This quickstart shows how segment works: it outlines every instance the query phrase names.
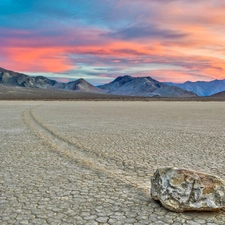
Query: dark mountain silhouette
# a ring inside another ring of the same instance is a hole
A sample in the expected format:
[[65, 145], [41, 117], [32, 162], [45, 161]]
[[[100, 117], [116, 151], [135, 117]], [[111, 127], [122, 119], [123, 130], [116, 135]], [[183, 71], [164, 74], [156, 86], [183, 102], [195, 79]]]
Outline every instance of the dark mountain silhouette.
[[197, 95], [192, 92], [184, 90], [180, 88], [176, 87], [172, 87], [170, 86], [153, 79], [150, 77], [132, 77], [128, 75], [124, 75], [126, 76], [121, 76], [117, 78], [113, 81], [107, 84], [98, 86], [100, 88], [106, 92], [112, 94], [122, 95], [139, 96], [148, 96], [153, 97], [151, 96], [170, 97], [196, 97]]
[[211, 97], [225, 97], [225, 91], [224, 91], [211, 95]]
[[78, 80], [67, 83], [66, 82], [65, 89], [66, 90], [78, 91], [87, 92], [99, 93], [103, 93], [105, 92], [100, 89], [92, 85], [82, 78], [78, 79]]
[[20, 73], [19, 73], [1, 68], [0, 69], [0, 84], [11, 86], [25, 87], [30, 88], [53, 89], [60, 89], [72, 91], [90, 92], [93, 93], [102, 93], [104, 92], [100, 89], [92, 85], [83, 79], [81, 79], [74, 81], [66, 83], [61, 83], [43, 76], [39, 76], [33, 77]]
[[184, 83], [178, 83], [166, 82], [167, 85], [179, 87], [186, 90], [191, 91], [195, 93], [200, 96], [209, 96], [222, 91], [225, 91], [225, 80], [214, 80], [209, 82], [203, 81], [192, 82], [188, 81]]

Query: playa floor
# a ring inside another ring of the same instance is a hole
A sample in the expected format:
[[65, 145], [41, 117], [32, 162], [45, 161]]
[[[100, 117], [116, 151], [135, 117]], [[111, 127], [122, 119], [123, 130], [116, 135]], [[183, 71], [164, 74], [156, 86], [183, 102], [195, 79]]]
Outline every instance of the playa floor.
[[155, 224], [161, 225], [170, 224], [188, 224], [192, 225], [203, 224], [225, 224], [225, 211], [215, 212], [195, 212], [175, 213], [169, 211], [150, 198], [150, 178], [157, 167], [170, 166], [188, 168], [220, 176], [225, 180], [225, 165], [224, 161], [225, 149], [225, 103], [221, 102], [154, 102], [92, 101], [70, 101], [66, 102], [58, 101], [0, 101], [0, 224], [50, 224], [54, 225], [73, 224], [79, 225], [86, 224], [94, 225], [101, 224], [130, 224], [134, 225]]

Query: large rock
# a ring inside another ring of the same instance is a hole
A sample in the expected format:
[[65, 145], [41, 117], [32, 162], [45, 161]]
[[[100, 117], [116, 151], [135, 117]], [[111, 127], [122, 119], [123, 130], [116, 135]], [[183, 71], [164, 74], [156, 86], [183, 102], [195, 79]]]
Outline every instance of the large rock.
[[225, 181], [216, 176], [210, 175], [203, 173], [195, 171], [184, 169], [180, 169], [169, 167], [157, 169], [154, 174], [151, 178], [151, 195], [154, 200], [159, 200], [164, 207], [172, 211], [179, 212], [195, 210], [200, 211], [216, 211], [225, 207]]

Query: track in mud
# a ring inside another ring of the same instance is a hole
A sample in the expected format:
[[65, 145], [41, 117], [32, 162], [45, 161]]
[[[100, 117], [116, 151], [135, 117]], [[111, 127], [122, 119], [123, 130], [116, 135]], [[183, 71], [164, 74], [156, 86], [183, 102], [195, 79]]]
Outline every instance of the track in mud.
[[34, 134], [42, 140], [43, 142], [51, 147], [51, 149], [58, 153], [62, 157], [72, 160], [77, 163], [81, 165], [98, 173], [102, 173], [108, 176], [121, 181], [132, 186], [146, 195], [146, 197], [149, 197], [149, 184], [143, 181], [137, 177], [133, 178], [129, 175], [126, 175], [125, 172], [114, 163], [110, 162], [110, 165], [107, 161], [108, 159], [101, 155], [97, 153], [89, 151], [79, 144], [73, 143], [61, 137], [45, 125], [38, 119], [36, 117], [34, 112], [35, 108], [40, 107], [40, 105], [35, 107], [24, 110], [23, 114], [23, 118], [25, 122]]
[[[224, 129], [224, 119], [223, 114], [225, 107], [218, 104], [191, 104], [171, 103], [167, 104], [121, 103], [62, 102], [58, 103], [40, 102], [2, 102], [0, 113], [1, 125], [0, 134], [0, 154], [1, 158], [0, 171], [0, 193], [0, 224], [75, 224], [79, 225], [90, 224], [134, 224], [224, 224], [225, 218], [224, 212], [212, 213], [174, 213], [167, 210], [151, 199], [149, 194], [150, 176], [157, 166], [165, 165], [173, 162], [176, 166], [191, 165], [195, 168], [212, 169], [214, 161], [217, 174], [224, 175], [224, 165], [223, 157], [224, 149], [224, 136], [220, 135]], [[181, 115], [180, 120], [176, 115]]]

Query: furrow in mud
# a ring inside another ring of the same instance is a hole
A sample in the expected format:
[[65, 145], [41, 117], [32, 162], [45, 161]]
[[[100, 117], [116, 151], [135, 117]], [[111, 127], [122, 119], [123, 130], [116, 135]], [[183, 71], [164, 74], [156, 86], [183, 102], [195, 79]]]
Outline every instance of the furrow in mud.
[[127, 184], [131, 185], [147, 195], [148, 195], [149, 191], [148, 185], [137, 178], [134, 178], [130, 176], [124, 175], [124, 171], [119, 168], [115, 165], [113, 165], [113, 168], [108, 168], [107, 162], [91, 152], [89, 153], [80, 147], [72, 143], [67, 140], [65, 140], [55, 133], [47, 128], [46, 126], [43, 126], [41, 122], [36, 119], [32, 112], [33, 108], [27, 109], [23, 112], [23, 118], [25, 122], [36, 136], [38, 136], [44, 143], [48, 145], [56, 152], [62, 157], [64, 157], [74, 161], [79, 164], [98, 173], [102, 173], [106, 175], [115, 179], [118, 179]]
[[[92, 158], [96, 158], [104, 164], [107, 163], [107, 167], [113, 169], [116, 167], [119, 167], [120, 169], [125, 166], [127, 171], [128, 169], [130, 174], [131, 173], [138, 178], [138, 174], [136, 174], [137, 172], [135, 168], [132, 168], [134, 165], [124, 160], [119, 154], [115, 154], [115, 151], [114, 154], [114, 158], [109, 155], [105, 155], [104, 153], [100, 153], [92, 150], [93, 149], [86, 148], [83, 144], [79, 142], [76, 137], [73, 137], [73, 141], [70, 140], [66, 138], [62, 137], [56, 132], [50, 128], [45, 125], [36, 115], [34, 111], [34, 109], [38, 107], [36, 107], [32, 109], [31, 108], [30, 113], [33, 119], [34, 120], [44, 129], [46, 130], [56, 137], [64, 142], [65, 142], [74, 147], [78, 150], [83, 152]], [[124, 174], [125, 172], [122, 168], [123, 172]], [[139, 167], [141, 166], [139, 163]]]

